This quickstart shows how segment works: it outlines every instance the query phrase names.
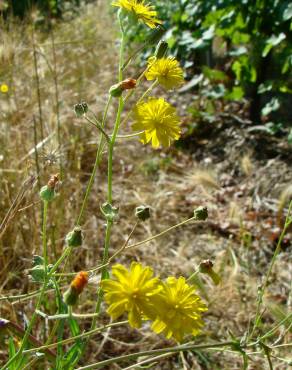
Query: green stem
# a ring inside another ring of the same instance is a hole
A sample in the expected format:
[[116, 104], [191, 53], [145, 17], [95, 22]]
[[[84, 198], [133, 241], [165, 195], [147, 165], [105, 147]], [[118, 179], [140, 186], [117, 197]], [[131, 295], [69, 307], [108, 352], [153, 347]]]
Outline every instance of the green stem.
[[43, 255], [44, 259], [44, 265], [45, 275], [43, 285], [36, 305], [35, 309], [28, 326], [26, 330], [19, 349], [17, 353], [5, 364], [2, 370], [9, 368], [11, 364], [18, 360], [20, 356], [21, 356], [26, 345], [31, 331], [36, 320], [37, 316], [37, 312], [41, 306], [42, 302], [47, 286], [48, 280], [49, 282], [48, 265], [47, 240], [47, 220], [48, 202], [44, 201], [43, 217], [42, 234]]
[[221, 342], [213, 343], [202, 345], [184, 345], [159, 349], [144, 351], [139, 352], [120, 356], [106, 360], [93, 364], [78, 368], [77, 370], [94, 369], [102, 368], [107, 365], [115, 363], [126, 360], [133, 360], [139, 357], [153, 355], [157, 355], [167, 353], [175, 353], [183, 351], [196, 350], [225, 347], [226, 346], [231, 346], [236, 343], [230, 341], [228, 342]]
[[197, 219], [196, 216], [194, 216], [181, 222], [168, 228], [157, 234], [139, 242], [128, 246], [124, 249], [130, 249], [136, 247], [153, 240], [157, 238], [162, 236], [172, 230], [185, 224]]
[[117, 115], [115, 124], [113, 132], [109, 146], [108, 163], [108, 203], [112, 204], [112, 180], [113, 160], [113, 156], [115, 143], [118, 131], [120, 126], [121, 116], [122, 111], [124, 106], [123, 99], [121, 96], [119, 99], [119, 103]]
[[[97, 150], [96, 155], [94, 166], [91, 175], [90, 179], [88, 183], [86, 191], [79, 214], [77, 219], [76, 224], [80, 226], [88, 200], [94, 181], [96, 174], [97, 169], [100, 163], [101, 154], [102, 152], [102, 148], [103, 136], [101, 136], [99, 145]], [[109, 96], [108, 99], [105, 109], [101, 125], [102, 129], [104, 128], [106, 119], [107, 117], [108, 111], [111, 101], [111, 96]]]
[[38, 347], [26, 350], [22, 353], [26, 354], [44, 351], [49, 350], [47, 349], [58, 347], [59, 345], [63, 345], [74, 342], [78, 339], [82, 339], [88, 337], [89, 337], [104, 330], [105, 330], [110, 327], [114, 327], [126, 324], [129, 322], [126, 320], [124, 321], [109, 324], [86, 332], [69, 338], [61, 341]]
[[292, 205], [292, 200], [289, 205], [288, 213], [286, 218], [284, 227], [279, 238], [275, 251], [270, 264], [269, 268], [265, 277], [264, 282], [260, 288], [257, 300], [257, 306], [254, 324], [250, 337], [253, 337], [255, 331], [259, 325], [261, 315], [260, 313], [264, 294], [267, 287], [272, 270], [277, 258], [277, 257], [281, 250], [281, 245], [287, 230], [291, 222], [290, 217]]

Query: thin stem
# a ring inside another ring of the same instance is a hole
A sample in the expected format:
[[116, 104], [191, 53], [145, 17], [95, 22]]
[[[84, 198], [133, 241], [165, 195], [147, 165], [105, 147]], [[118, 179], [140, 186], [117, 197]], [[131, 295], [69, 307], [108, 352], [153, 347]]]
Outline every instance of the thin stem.
[[159, 233], [144, 240], [134, 244], [128, 246], [124, 249], [130, 249], [139, 246], [155, 239], [162, 236], [172, 230], [185, 224], [190, 222], [191, 221], [196, 220], [196, 216], [194, 216], [190, 218], [181, 222], [166, 229]]
[[141, 132], [131, 133], [133, 134], [121, 135], [117, 135], [117, 137], [115, 138], [120, 139], [125, 139], [135, 137], [140, 135], [144, 133], [146, 131], [139, 131]]
[[26, 350], [22, 353], [27, 354], [37, 352], [41, 352], [51, 348], [54, 348], [60, 345], [64, 345], [69, 343], [74, 342], [78, 339], [82, 339], [88, 337], [105, 330], [110, 327], [114, 327], [126, 324], [129, 322], [126, 320], [124, 321], [109, 324], [83, 333], [76, 336], [71, 337], [67, 339], [57, 342], [42, 346]]
[[[124, 250], [127, 249], [133, 248], [141, 245], [155, 239], [165, 234], [174, 229], [190, 222], [191, 221], [196, 220], [196, 217], [192, 217], [168, 228], [159, 233], [139, 242], [128, 246], [126, 245], [125, 245], [118, 250], [113, 256], [111, 256], [106, 264], [102, 264], [95, 267], [87, 271], [88, 273], [92, 273], [102, 269], [103, 267], [108, 266], [111, 260]], [[71, 273], [65, 274], [60, 273], [54, 275], [61, 276], [71, 276], [75, 275], [75, 273]], [[132, 234], [134, 230], [133, 230], [130, 235], [132, 235]]]
[[[81, 209], [77, 218], [76, 225], [80, 225], [84, 214], [85, 208], [86, 208], [90, 192], [91, 192], [97, 169], [100, 163], [101, 154], [102, 150], [101, 149], [102, 147], [103, 135], [100, 140], [100, 143], [97, 150], [96, 155], [94, 166], [91, 175], [90, 179], [88, 183], [85, 195], [82, 204]], [[101, 125], [102, 128], [104, 128], [106, 119], [111, 101], [111, 96], [109, 96], [107, 102], [104, 113]]]
[[112, 180], [113, 160], [113, 155], [115, 142], [119, 127], [120, 127], [121, 115], [124, 105], [122, 96], [119, 99], [119, 103], [117, 115], [115, 124], [113, 132], [109, 146], [108, 163], [108, 203], [112, 203]]
[[38, 103], [39, 119], [40, 125], [41, 139], [43, 142], [44, 138], [43, 120], [42, 113], [42, 106], [41, 99], [40, 86], [40, 82], [38, 68], [37, 54], [35, 42], [34, 27], [32, 29], [32, 33], [33, 53], [34, 69], [36, 81], [37, 99]]
[[98, 121], [94, 122], [89, 118], [85, 115], [84, 118], [90, 123], [96, 127], [102, 134], [105, 138], [108, 144], [110, 143], [110, 139], [106, 132], [104, 130], [102, 126], [97, 122]]
[[[95, 313], [83, 314], [79, 314], [71, 312], [64, 314], [48, 315], [45, 313], [39, 310], [38, 309], [37, 314], [40, 316], [48, 320], [60, 320], [72, 317], [72, 318], [76, 318], [83, 319], [92, 318], [97, 316], [99, 315]], [[70, 307], [69, 305], [68, 310]]]
[[45, 272], [43, 285], [36, 305], [35, 309], [28, 326], [26, 330], [19, 349], [17, 353], [13, 356], [11, 358], [2, 369], [3, 370], [9, 368], [10, 365], [19, 359], [22, 354], [25, 347], [27, 343], [29, 336], [34, 324], [37, 317], [37, 312], [40, 308], [49, 279], [49, 274], [47, 273], [48, 265], [47, 242], [47, 220], [48, 202], [44, 200], [43, 218], [42, 235], [44, 264], [44, 268]]
[[280, 236], [273, 256], [262, 286], [260, 287], [257, 302], [257, 306], [254, 324], [250, 337], [253, 337], [255, 331], [259, 325], [259, 323], [261, 315], [260, 313], [264, 294], [267, 287], [272, 270], [277, 258], [277, 257], [281, 250], [281, 245], [287, 230], [291, 222], [290, 217], [292, 205], [292, 200], [289, 205], [288, 213], [285, 222], [285, 224], [282, 231]]
[[193, 350], [197, 350], [213, 348], [218, 348], [226, 346], [234, 345], [234, 342], [221, 342], [213, 343], [202, 345], [185, 345], [160, 349], [144, 351], [139, 352], [120, 356], [99, 362], [93, 364], [78, 368], [77, 370], [93, 369], [101, 368], [105, 366], [110, 364], [115, 363], [126, 360], [133, 360], [139, 357], [153, 355], [157, 355], [167, 353], [175, 353], [183, 351]]

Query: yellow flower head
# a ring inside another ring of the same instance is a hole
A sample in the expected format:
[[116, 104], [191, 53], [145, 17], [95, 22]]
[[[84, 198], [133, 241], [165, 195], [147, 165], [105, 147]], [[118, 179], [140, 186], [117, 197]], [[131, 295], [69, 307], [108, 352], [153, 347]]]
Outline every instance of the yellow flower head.
[[113, 1], [112, 5], [115, 6], [119, 7], [127, 11], [132, 13], [137, 19], [142, 21], [144, 23], [151, 28], [155, 28], [157, 24], [161, 24], [162, 22], [161, 21], [157, 19], [157, 13], [152, 5], [145, 3], [145, 0], [115, 0], [117, 1]]
[[183, 71], [178, 62], [174, 57], [162, 58], [155, 60], [152, 56], [148, 61], [148, 68], [145, 76], [147, 80], [153, 80], [158, 79], [159, 83], [167, 89], [172, 89], [181, 85], [184, 81], [183, 75]]
[[207, 310], [207, 308], [198, 295], [194, 294], [195, 288], [192, 286], [188, 285], [183, 277], [177, 279], [173, 277], [169, 277], [166, 283], [163, 284], [163, 289], [159, 296], [156, 306], [159, 313], [151, 328], [157, 333], [163, 332], [166, 336], [168, 338], [174, 337], [177, 341], [181, 342], [185, 334], [189, 334], [198, 335], [205, 322], [201, 319], [201, 313]]
[[112, 273], [116, 279], [108, 279], [101, 282], [101, 286], [105, 293], [105, 299], [109, 306], [107, 311], [110, 316], [115, 319], [122, 315], [124, 312], [128, 312], [128, 316], [129, 322], [132, 327], [139, 328], [141, 325], [143, 317], [148, 317], [152, 316], [155, 308], [152, 301], [153, 296], [157, 295], [162, 288], [158, 278], [153, 278], [153, 270], [149, 267], [143, 267], [140, 263], [132, 262], [129, 272], [124, 266], [118, 264], [112, 267]]
[[180, 127], [179, 129], [180, 122], [179, 118], [176, 114], [175, 108], [173, 107], [162, 98], [150, 98], [145, 102], [138, 103], [134, 109], [134, 117], [135, 121], [133, 125], [133, 129], [139, 131], [143, 131], [140, 135], [141, 142], [145, 144], [151, 141], [153, 148], [158, 148], [160, 143], [165, 147], [169, 147], [172, 141], [179, 139], [180, 135]]
[[0, 89], [1, 92], [3, 93], [7, 93], [9, 89], [7, 84], [1, 84]]

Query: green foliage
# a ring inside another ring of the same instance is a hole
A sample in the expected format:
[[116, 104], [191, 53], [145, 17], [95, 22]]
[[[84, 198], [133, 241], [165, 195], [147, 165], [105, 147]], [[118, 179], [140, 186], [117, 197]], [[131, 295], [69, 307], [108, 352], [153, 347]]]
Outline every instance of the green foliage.
[[[270, 0], [245, 0], [241, 1], [231, 0], [176, 0], [169, 2], [158, 0], [155, 5], [166, 29], [165, 38], [168, 42], [172, 54], [178, 57], [186, 68], [192, 67], [191, 73], [201, 71], [211, 84], [217, 85], [218, 81], [223, 82], [225, 88], [224, 99], [233, 100], [241, 100], [244, 96], [251, 100], [250, 116], [254, 122], [259, 122], [261, 118], [261, 101], [275, 97], [290, 94], [292, 90], [291, 83], [292, 51], [291, 40], [292, 18], [292, 7], [290, 1]], [[139, 32], [131, 35], [132, 41], [141, 41], [145, 36], [145, 30]], [[269, 88], [266, 92], [263, 88], [269, 80]], [[222, 70], [214, 69], [214, 65], [219, 65]], [[260, 98], [259, 94], [267, 93], [265, 97]], [[229, 83], [227, 83], [226, 72], [229, 77]], [[207, 71], [204, 65], [208, 65], [209, 69]], [[218, 98], [216, 92], [214, 98]]]

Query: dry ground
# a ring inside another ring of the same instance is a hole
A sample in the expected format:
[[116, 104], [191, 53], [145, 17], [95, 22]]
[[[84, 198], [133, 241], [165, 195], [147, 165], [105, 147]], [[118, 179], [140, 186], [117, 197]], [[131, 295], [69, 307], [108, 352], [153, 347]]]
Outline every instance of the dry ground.
[[[242, 338], [255, 314], [257, 287], [266, 271], [275, 247], [291, 192], [291, 170], [289, 153], [277, 143], [272, 143], [276, 153], [264, 155], [265, 146], [257, 147], [258, 139], [239, 126], [238, 122], [231, 119], [218, 127], [207, 139], [196, 139], [190, 144], [191, 150], [172, 149], [165, 151], [157, 151], [144, 147], [134, 139], [120, 141], [115, 153], [114, 178], [114, 203], [120, 207], [119, 218], [114, 227], [110, 253], [118, 249], [125, 241], [135, 222], [134, 210], [137, 205], [148, 204], [152, 212], [151, 220], [138, 226], [131, 242], [139, 241], [189, 217], [197, 206], [203, 205], [209, 208], [209, 220], [204, 224], [188, 224], [154, 241], [131, 250], [119, 257], [121, 263], [128, 264], [135, 259], [152, 266], [163, 278], [169, 274], [189, 276], [202, 260], [210, 257], [223, 281], [216, 288], [208, 278], [202, 277], [205, 288], [201, 293], [208, 302], [209, 310], [205, 317], [206, 329], [196, 342], [229, 339], [231, 334]], [[33, 34], [32, 26], [12, 22], [7, 31], [2, 24], [0, 58], [0, 83], [7, 83], [10, 89], [8, 94], [0, 96], [0, 174], [1, 178], [0, 199], [0, 219], [2, 220], [19, 193], [25, 192], [22, 200], [12, 213], [0, 243], [0, 293], [3, 297], [26, 293], [38, 287], [29, 281], [27, 270], [31, 267], [32, 255], [41, 253], [41, 217], [37, 183], [22, 185], [26, 180], [37, 172], [34, 145], [44, 140], [37, 157], [40, 174], [40, 184], [45, 184], [50, 174], [59, 172], [60, 162], [64, 168], [59, 196], [49, 211], [49, 238], [50, 260], [54, 261], [60, 255], [64, 245], [64, 236], [74, 225], [94, 161], [98, 136], [96, 131], [74, 115], [72, 108], [75, 103], [85, 100], [99, 117], [106, 102], [108, 87], [115, 82], [117, 55], [116, 33], [113, 27], [113, 18], [103, 5], [86, 7], [82, 16], [55, 26], [53, 35], [55, 48], [55, 55], [51, 35], [37, 31]], [[85, 244], [71, 259], [66, 271], [76, 271], [87, 269], [100, 264], [104, 235], [104, 222], [99, 207], [105, 198], [106, 184], [106, 159], [98, 171], [84, 220]], [[146, 325], [141, 332], [125, 327], [111, 330], [103, 343], [101, 336], [94, 337], [82, 363], [87, 364], [116, 355], [147, 348], [159, 348], [173, 343], [151, 333]], [[288, 233], [272, 275], [271, 283], [265, 298], [266, 310], [263, 317], [263, 332], [290, 311], [292, 306], [291, 285], [291, 239]], [[186, 354], [183, 358], [175, 354], [150, 368], [154, 369], [242, 369], [242, 359], [236, 353], [207, 351]], [[34, 299], [13, 301], [3, 298], [0, 302], [0, 316], [22, 325], [31, 315]], [[93, 312], [98, 278], [94, 278], [82, 298], [83, 304], [79, 312]], [[186, 102], [192, 97], [183, 95], [172, 98], [187, 123]], [[267, 361], [260, 355], [253, 355], [249, 369], [268, 369]], [[39, 85], [38, 89], [33, 56], [33, 37], [35, 41]], [[5, 338], [1, 338], [0, 358], [4, 360], [7, 352]], [[275, 369], [284, 370], [288, 365], [275, 358]], [[291, 343], [291, 330], [285, 333], [283, 343]], [[278, 356], [283, 358], [288, 356], [288, 350], [282, 349]], [[124, 133], [130, 132], [129, 125], [120, 129]], [[58, 118], [60, 123], [60, 148], [58, 140]], [[282, 326], [274, 339], [286, 331]], [[81, 324], [84, 329], [89, 327], [90, 321]], [[66, 287], [69, 281], [65, 278], [61, 285]], [[104, 315], [100, 321], [105, 322], [109, 319]], [[112, 119], [115, 106], [109, 111]], [[42, 338], [36, 329], [33, 334]], [[122, 368], [115, 364], [112, 369]]]

